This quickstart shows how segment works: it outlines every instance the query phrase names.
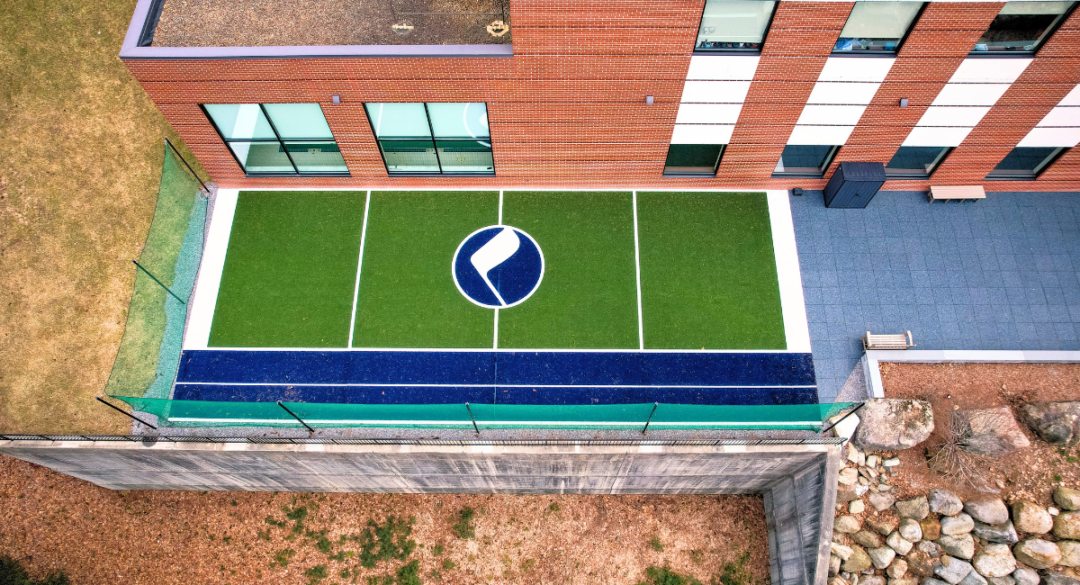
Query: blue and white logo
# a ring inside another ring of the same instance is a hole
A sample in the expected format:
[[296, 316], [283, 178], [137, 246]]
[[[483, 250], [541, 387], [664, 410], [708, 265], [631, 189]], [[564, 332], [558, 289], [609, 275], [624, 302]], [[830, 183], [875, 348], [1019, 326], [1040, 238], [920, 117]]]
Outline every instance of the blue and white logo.
[[483, 228], [466, 237], [455, 252], [452, 268], [455, 284], [460, 292], [473, 303], [486, 308], [507, 308], [520, 304], [530, 297], [539, 286], [544, 274], [544, 258], [539, 246], [530, 235], [519, 229], [509, 226], [497, 225]]

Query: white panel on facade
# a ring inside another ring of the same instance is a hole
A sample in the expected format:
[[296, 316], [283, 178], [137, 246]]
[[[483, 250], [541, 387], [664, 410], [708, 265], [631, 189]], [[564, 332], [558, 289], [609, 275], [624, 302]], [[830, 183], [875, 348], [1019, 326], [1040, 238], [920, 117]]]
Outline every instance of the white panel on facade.
[[734, 128], [734, 124], [722, 125], [675, 124], [671, 144], [728, 144]]
[[809, 104], [831, 104], [866, 105], [870, 103], [881, 83], [818, 82], [817, 81], [807, 102]]
[[817, 81], [875, 82], [883, 82], [895, 61], [895, 57], [884, 57], [878, 58], [861, 56], [853, 57], [829, 57]]
[[806, 105], [796, 123], [802, 125], [857, 125], [867, 106], [829, 105]]
[[753, 79], [760, 59], [759, 55], [710, 55], [702, 56], [691, 56], [691, 61], [686, 80], [738, 80], [749, 81]]
[[681, 104], [677, 115], [676, 124], [733, 124], [737, 122], [739, 114], [742, 108], [742, 104]]
[[1080, 128], [1035, 128], [1017, 145], [1021, 147], [1075, 147], [1080, 141]]
[[951, 84], [945, 86], [932, 103], [933, 106], [944, 105], [973, 106], [991, 106], [1010, 88], [1009, 84]]
[[683, 94], [680, 101], [684, 103], [733, 103], [740, 104], [744, 102], [751, 85], [751, 81], [687, 81], [684, 86]]
[[950, 79], [948, 83], [1013, 83], [1034, 59], [1027, 58], [993, 59], [989, 58], [966, 58]]
[[828, 126], [796, 125], [786, 144], [793, 145], [844, 145], [855, 126]]
[[1080, 107], [1063, 107], [1059, 106], [1052, 109], [1037, 125], [1039, 127], [1080, 127]]
[[965, 138], [971, 132], [972, 128], [968, 128], [954, 127], [950, 128], [940, 127], [917, 127], [912, 129], [902, 146], [947, 146], [954, 147], [959, 145]]
[[1066, 97], [1061, 100], [1058, 105], [1061, 106], [1080, 106], [1080, 85], [1078, 85], [1072, 89]]
[[987, 106], [931, 106], [926, 111], [916, 126], [943, 126], [970, 127], [976, 126], [991, 108]]

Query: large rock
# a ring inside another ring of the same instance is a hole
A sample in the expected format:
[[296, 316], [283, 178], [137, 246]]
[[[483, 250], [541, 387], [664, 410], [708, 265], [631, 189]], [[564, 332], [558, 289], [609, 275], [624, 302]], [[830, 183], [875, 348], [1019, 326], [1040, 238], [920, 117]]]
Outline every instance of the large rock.
[[866, 550], [873, 564], [878, 569], [884, 569], [890, 566], [896, 556], [896, 551], [889, 547], [882, 547]]
[[920, 524], [916, 521], [910, 518], [906, 518], [900, 521], [898, 529], [900, 536], [913, 543], [918, 542], [923, 538], [922, 530]]
[[973, 530], [973, 534], [978, 537], [993, 543], [1014, 544], [1019, 541], [1017, 533], [1011, 521], [1003, 524], [992, 525], [976, 522]]
[[1024, 533], [1033, 534], [1044, 534], [1050, 531], [1053, 527], [1053, 517], [1043, 508], [1029, 501], [1023, 500], [1017, 500], [1012, 507], [1012, 512], [1013, 522], [1017, 530]]
[[932, 558], [938, 558], [943, 554], [939, 545], [932, 541], [928, 540], [924, 540], [917, 544], [917, 549]]
[[974, 527], [974, 520], [967, 514], [962, 513], [952, 517], [945, 517], [941, 519], [941, 533], [945, 535], [958, 535], [970, 533]]
[[917, 577], [930, 577], [933, 573], [933, 560], [925, 552], [918, 551], [910, 553], [906, 558], [908, 574]]
[[944, 556], [940, 561], [934, 564], [934, 573], [943, 580], [953, 585], [960, 583], [973, 569], [972, 565], [966, 561], [948, 556]]
[[934, 489], [929, 493], [928, 500], [931, 511], [946, 516], [954, 516], [960, 513], [963, 509], [963, 503], [958, 496], [948, 490], [940, 489]]
[[861, 420], [853, 439], [854, 443], [863, 450], [900, 450], [913, 447], [926, 440], [934, 429], [933, 413], [930, 403], [924, 400], [892, 399], [868, 399], [859, 413]]
[[1057, 543], [1062, 555], [1061, 559], [1058, 564], [1068, 567], [1080, 567], [1080, 542], [1069, 540], [1064, 540]]
[[883, 577], [874, 575], [864, 576], [865, 577], [860, 578], [858, 585], [886, 585], [886, 579]]
[[919, 579], [913, 577], [909, 577], [905, 576], [905, 577], [893, 579], [889, 579], [888, 585], [920, 585]]
[[1043, 576], [1041, 581], [1042, 585], [1080, 585], [1080, 580], [1062, 572], [1048, 571]]
[[857, 482], [859, 475], [857, 469], [853, 468], [843, 468], [838, 475], [838, 482], [842, 485], [853, 485]]
[[1003, 524], [1009, 521], [1009, 510], [1001, 499], [990, 499], [975, 499], [967, 501], [964, 505], [964, 511], [971, 516], [974, 520], [987, 524]]
[[943, 536], [936, 541], [946, 554], [956, 557], [966, 559], [971, 559], [974, 555], [974, 540], [970, 533], [956, 536]]
[[830, 554], [829, 572], [829, 576], [832, 577], [836, 576], [839, 572], [842, 561], [839, 557], [834, 554]]
[[935, 540], [941, 536], [941, 528], [940, 521], [935, 517], [927, 517], [919, 522], [923, 535], [924, 540]]
[[1015, 571], [1017, 565], [1008, 545], [1002, 544], [990, 544], [985, 547], [974, 559], [972, 564], [977, 572], [984, 577], [1006, 577]]
[[906, 560], [902, 559], [896, 559], [891, 563], [886, 572], [891, 579], [900, 579], [904, 578], [908, 570], [908, 564]]
[[1054, 502], [1064, 510], [1080, 510], [1080, 490], [1071, 489], [1062, 487], [1057, 487], [1053, 493]]
[[939, 579], [933, 578], [927, 578], [922, 581], [922, 585], [951, 585], [947, 582]]
[[837, 494], [836, 499], [837, 503], [847, 503], [855, 500], [859, 498], [859, 494], [855, 485], [847, 486], [840, 484], [837, 489]]
[[1080, 402], [1044, 402], [1024, 405], [1022, 415], [1027, 425], [1044, 441], [1056, 446], [1070, 447], [1080, 444]]
[[1061, 539], [1080, 539], [1080, 512], [1075, 511], [1062, 513], [1055, 517], [1053, 521], [1053, 535]]
[[854, 517], [845, 515], [836, 518], [834, 521], [834, 526], [833, 531], [846, 534], [852, 534], [859, 531], [861, 528], [861, 522]]
[[852, 535], [852, 540], [863, 547], [870, 548], [877, 548], [882, 546], [882, 538], [874, 532], [863, 529], [853, 534]]
[[842, 563], [841, 570], [852, 573], [859, 573], [868, 569], [872, 566], [872, 562], [869, 556], [863, 548], [859, 546], [851, 546], [852, 554]]
[[1011, 575], [1016, 582], [1016, 585], [1039, 585], [1040, 578], [1037, 572], [1029, 568], [1023, 567], [1019, 567]]
[[959, 418], [961, 422], [958, 430], [961, 434], [961, 445], [964, 450], [971, 453], [990, 456], [1002, 456], [1030, 446], [1030, 443], [1017, 423], [1009, 407], [1002, 407], [971, 410], [962, 412]]
[[866, 521], [867, 525], [883, 536], [886, 536], [896, 530], [898, 525], [897, 520], [890, 518], [875, 519], [873, 518], [867, 518]]
[[831, 543], [831, 553], [839, 558], [843, 561], [848, 560], [854, 552], [852, 548], [847, 546], [836, 543]]
[[930, 510], [926, 496], [918, 496], [918, 497], [907, 500], [897, 502], [895, 506], [898, 514], [902, 518], [911, 518], [917, 521], [925, 519], [928, 515]]
[[1016, 585], [1016, 581], [1010, 576], [1003, 577], [987, 577], [988, 585]]
[[980, 575], [977, 571], [972, 570], [960, 583], [959, 585], [989, 585], [985, 578]]
[[876, 511], [880, 512], [892, 507], [896, 500], [896, 497], [887, 493], [882, 493], [873, 493], [869, 496], [868, 500], [870, 504]]
[[1030, 538], [1019, 543], [1013, 548], [1013, 552], [1017, 560], [1035, 569], [1046, 569], [1058, 563], [1062, 556], [1059, 547], [1054, 543], [1040, 539]]
[[914, 545], [909, 541], [901, 537], [898, 532], [892, 532], [886, 540], [887, 545], [901, 555], [905, 555], [909, 553]]

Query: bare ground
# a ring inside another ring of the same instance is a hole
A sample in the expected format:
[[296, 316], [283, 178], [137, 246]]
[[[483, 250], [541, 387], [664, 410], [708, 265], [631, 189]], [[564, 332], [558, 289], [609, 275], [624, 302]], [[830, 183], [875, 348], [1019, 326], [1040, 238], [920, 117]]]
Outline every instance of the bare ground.
[[[75, 585], [119, 582], [140, 585], [255, 583], [304, 584], [312, 581], [303, 574], [318, 565], [326, 566], [329, 576], [321, 583], [369, 583], [368, 578], [390, 575], [404, 563], [386, 560], [372, 569], [360, 569], [354, 541], [341, 542], [341, 537], [359, 534], [369, 519], [382, 524], [389, 515], [414, 519], [411, 538], [420, 544], [410, 559], [419, 559], [423, 583], [430, 585], [498, 584], [633, 585], [645, 579], [645, 567], [669, 565], [672, 570], [709, 582], [727, 564], [747, 555], [745, 568], [759, 585], [768, 582], [768, 555], [763, 503], [760, 496], [657, 496], [333, 494], [226, 492], [110, 491], [20, 460], [0, 456], [0, 552], [21, 560], [35, 578], [62, 569]], [[325, 531], [333, 552], [320, 552], [314, 539], [302, 536], [287, 539], [293, 525], [284, 510], [306, 509], [305, 530]], [[450, 528], [464, 506], [475, 508], [475, 537], [462, 540]], [[276, 566], [275, 555], [293, 549], [286, 567]], [[287, 526], [277, 527], [265, 522], [268, 517]], [[347, 553], [340, 562], [329, 557], [342, 552]]]

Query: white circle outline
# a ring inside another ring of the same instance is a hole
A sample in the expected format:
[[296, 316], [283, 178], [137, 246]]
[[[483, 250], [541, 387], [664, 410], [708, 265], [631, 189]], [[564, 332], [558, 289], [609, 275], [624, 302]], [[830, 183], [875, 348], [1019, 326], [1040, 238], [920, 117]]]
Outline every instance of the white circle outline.
[[[483, 227], [472, 232], [463, 239], [455, 251], [451, 265], [451, 275], [456, 288], [462, 296], [470, 302], [483, 308], [492, 309], [507, 309], [518, 305], [529, 299], [539, 287], [545, 275], [546, 263], [542, 249], [533, 237], [523, 230], [514, 226], [502, 224], [496, 224]], [[513, 303], [505, 305], [489, 305], [478, 302], [465, 292], [459, 284], [456, 273], [457, 260], [461, 249], [466, 242], [479, 233], [494, 228], [510, 228], [519, 234], [523, 235], [531, 241], [540, 256], [541, 264], [540, 276], [531, 290], [521, 299]]]

